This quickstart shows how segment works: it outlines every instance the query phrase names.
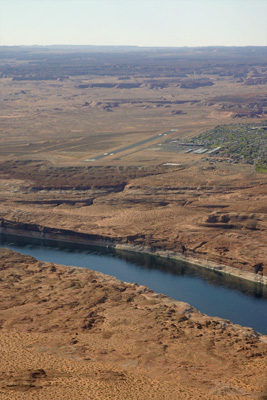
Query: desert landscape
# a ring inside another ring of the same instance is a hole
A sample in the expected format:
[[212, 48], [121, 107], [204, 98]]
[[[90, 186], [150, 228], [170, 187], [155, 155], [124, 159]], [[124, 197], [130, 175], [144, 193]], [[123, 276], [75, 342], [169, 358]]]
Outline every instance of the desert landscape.
[[[265, 47], [154, 48], [78, 46], [4, 47], [0, 48], [0, 189], [0, 232], [41, 237], [73, 237], [73, 241], [88, 241], [176, 255], [199, 265], [217, 265], [265, 285], [267, 274], [267, 72]], [[4, 353], [0, 374], [0, 399], [36, 399], [57, 398], [98, 399], [177, 399], [266, 398], [266, 337], [250, 329], [201, 314], [190, 306], [153, 293], [150, 289], [91, 272], [43, 263], [7, 250], [1, 250], [1, 339]]]
[[252, 329], [234, 325], [230, 321], [205, 316], [189, 305], [155, 293], [146, 287], [119, 281], [109, 276], [79, 268], [69, 268], [39, 261], [1, 248], [0, 254], [1, 298], [0, 306], [1, 336], [0, 399], [45, 399], [52, 398], [69, 399], [73, 397], [80, 399], [222, 399], [266, 399], [266, 373], [267, 337], [259, 335]]
[[[265, 48], [216, 48], [165, 50], [112, 49], [108, 51], [93, 49], [52, 48], [2, 48], [1, 75], [1, 200], [0, 217], [3, 225], [16, 222], [98, 235], [125, 242], [180, 252], [183, 245], [188, 255], [213, 261], [254, 272], [254, 266], [260, 263], [266, 276], [266, 144], [267, 110], [266, 87], [267, 77]], [[228, 137], [223, 143], [220, 139], [227, 133], [211, 131], [217, 126], [226, 127]], [[252, 148], [247, 139], [253, 135], [256, 145], [247, 156], [245, 150]], [[197, 148], [203, 149], [204, 153], [187, 152]], [[203, 140], [204, 132], [212, 133]], [[221, 150], [212, 153], [218, 146]], [[236, 136], [239, 141], [235, 149]]]

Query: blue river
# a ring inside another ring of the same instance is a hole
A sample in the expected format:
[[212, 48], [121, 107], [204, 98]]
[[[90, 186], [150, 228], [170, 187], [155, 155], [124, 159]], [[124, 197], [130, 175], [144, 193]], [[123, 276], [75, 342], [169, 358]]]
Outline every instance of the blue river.
[[51, 262], [68, 266], [74, 266], [87, 268], [107, 274], [126, 282], [133, 282], [147, 286], [157, 292], [162, 293], [177, 300], [189, 303], [205, 314], [222, 318], [228, 319], [235, 323], [253, 328], [260, 333], [267, 334], [267, 288], [258, 282], [253, 283], [234, 277], [226, 276], [218, 272], [212, 272], [185, 262], [180, 262], [147, 255], [123, 251], [117, 251], [105, 248], [36, 239], [0, 234], [0, 247], [5, 247], [34, 257], [39, 260]]

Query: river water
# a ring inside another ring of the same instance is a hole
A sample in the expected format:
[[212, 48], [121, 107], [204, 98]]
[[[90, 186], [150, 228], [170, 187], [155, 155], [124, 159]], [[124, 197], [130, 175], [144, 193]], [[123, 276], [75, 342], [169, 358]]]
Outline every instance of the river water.
[[217, 272], [212, 272], [188, 263], [125, 251], [118, 251], [111, 249], [46, 240], [29, 238], [0, 234], [0, 247], [6, 247], [24, 254], [30, 255], [39, 260], [52, 262], [69, 266], [75, 266], [89, 268], [115, 277], [126, 282], [133, 282], [147, 286], [155, 291], [169, 296], [177, 300], [187, 302], [202, 312], [209, 315], [228, 319], [240, 325], [252, 327], [260, 333], [267, 334], [267, 288], [258, 282], [253, 283], [234, 277], [230, 277]]

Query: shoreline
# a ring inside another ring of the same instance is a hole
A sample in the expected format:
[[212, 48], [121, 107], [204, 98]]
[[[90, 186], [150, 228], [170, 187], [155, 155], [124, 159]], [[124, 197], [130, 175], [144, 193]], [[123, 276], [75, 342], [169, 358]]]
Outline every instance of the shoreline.
[[240, 270], [237, 268], [232, 267], [206, 260], [199, 259], [199, 260], [189, 256], [188, 257], [184, 256], [180, 253], [172, 251], [161, 250], [159, 249], [152, 251], [149, 247], [137, 245], [119, 244], [114, 246], [115, 249], [122, 250], [131, 251], [139, 253], [147, 254], [162, 258], [170, 259], [187, 262], [194, 265], [205, 269], [211, 271], [217, 271], [223, 274], [232, 276], [255, 283], [259, 283], [263, 285], [267, 285], [267, 277], [245, 271]]
[[[148, 398], [167, 399], [212, 399], [216, 398], [252, 396], [256, 393], [265, 396], [267, 336], [254, 328], [238, 324], [221, 317], [204, 314], [188, 304], [157, 293], [147, 287], [121, 281], [113, 277], [94, 271], [77, 267], [70, 268], [53, 262], [39, 261], [30, 256], [20, 254], [15, 251], [5, 250], [0, 252], [1, 294], [1, 325], [0, 339], [4, 346], [1, 356], [1, 383], [0, 392], [5, 399], [17, 398], [20, 393], [25, 393], [24, 400], [64, 398], [86, 399], [88, 394], [97, 400], [126, 399], [132, 400]], [[218, 387], [218, 375], [221, 381]]]
[[125, 243], [121, 243], [117, 240], [111, 238], [95, 235], [85, 234], [68, 230], [63, 230], [34, 225], [32, 224], [24, 224], [7, 221], [2, 221], [0, 224], [0, 233], [15, 236], [41, 239], [46, 240], [59, 241], [67, 243], [74, 243], [88, 245], [94, 245], [102, 247], [107, 247], [119, 250], [131, 252], [151, 255], [162, 258], [186, 262], [204, 269], [217, 272], [251, 282], [267, 286], [267, 277], [262, 275], [240, 270], [236, 268], [206, 260], [198, 259], [189, 256], [185, 256], [180, 253], [172, 251], [162, 250], [158, 248], [153, 249], [147, 246]]

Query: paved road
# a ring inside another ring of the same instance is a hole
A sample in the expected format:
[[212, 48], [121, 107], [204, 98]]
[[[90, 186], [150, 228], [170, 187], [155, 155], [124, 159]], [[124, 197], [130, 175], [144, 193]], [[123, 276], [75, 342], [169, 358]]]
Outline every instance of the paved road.
[[163, 133], [161, 133], [147, 139], [145, 139], [134, 144], [129, 145], [115, 150], [111, 152], [108, 152], [90, 159], [83, 160], [86, 161], [90, 162], [94, 161], [110, 156], [112, 156], [121, 152], [132, 149], [139, 146], [153, 141], [157, 139], [159, 139], [159, 137], [163, 137], [175, 132], [178, 130], [174, 129]]

